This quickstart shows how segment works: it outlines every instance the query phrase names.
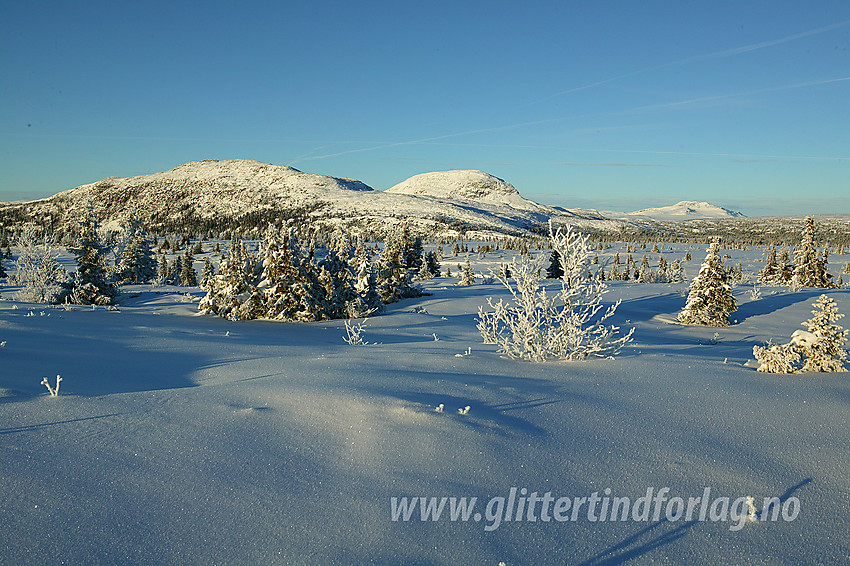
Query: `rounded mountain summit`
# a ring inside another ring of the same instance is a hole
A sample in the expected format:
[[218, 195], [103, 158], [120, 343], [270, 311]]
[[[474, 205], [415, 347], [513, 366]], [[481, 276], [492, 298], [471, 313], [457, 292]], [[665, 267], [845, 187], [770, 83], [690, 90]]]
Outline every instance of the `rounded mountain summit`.
[[520, 209], [540, 209], [540, 205], [522, 197], [515, 187], [509, 183], [490, 174], [477, 170], [454, 170], [450, 171], [433, 172], [416, 175], [386, 190], [387, 193], [412, 195], [443, 200], [458, 200], [495, 205], [505, 205]]

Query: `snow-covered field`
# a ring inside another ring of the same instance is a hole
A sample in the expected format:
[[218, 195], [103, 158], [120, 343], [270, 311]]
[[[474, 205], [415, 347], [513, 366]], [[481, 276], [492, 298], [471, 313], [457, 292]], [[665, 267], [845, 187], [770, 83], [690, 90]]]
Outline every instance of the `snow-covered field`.
[[[761, 300], [750, 299], [751, 284], [736, 287], [737, 323], [725, 329], [672, 325], [688, 285], [611, 282], [607, 302], [623, 299], [615, 323], [636, 329], [633, 342], [615, 359], [537, 364], [504, 359], [482, 341], [475, 327], [476, 312], [489, 296], [505, 296], [498, 283], [456, 287], [457, 278], [439, 278], [423, 284], [431, 295], [390, 305], [386, 314], [367, 320], [364, 346], [346, 345], [344, 320], [315, 323], [235, 322], [197, 314], [198, 288], [124, 286], [118, 311], [80, 306], [70, 310], [14, 301], [15, 288], [0, 289], [0, 437], [0, 564], [533, 564], [838, 564], [850, 562], [850, 380], [847, 373], [782, 375], [755, 372], [751, 348], [770, 339], [783, 343], [808, 317], [819, 290], [763, 287]], [[709, 486], [713, 497], [800, 500], [795, 520], [757, 521], [731, 531], [735, 523], [705, 520], [591, 521], [585, 511], [572, 521], [538, 520], [490, 521], [485, 508], [491, 497], [509, 497], [512, 487], [558, 498], [609, 494], [636, 500], [652, 489], [670, 488], [668, 497], [700, 497]], [[421, 521], [418, 508], [409, 521], [392, 520], [391, 497], [478, 497], [479, 520], [449, 520], [447, 509], [438, 521]], [[694, 277], [706, 247], [681, 245], [664, 255], [669, 262], [692, 250], [686, 276]], [[726, 250], [749, 273], [760, 270], [761, 250]], [[842, 313], [850, 314], [847, 287], [828, 291]], [[505, 261], [492, 251], [483, 259], [470, 255], [477, 270]], [[41, 379], [62, 376], [59, 397], [49, 397]], [[849, 256], [834, 255], [830, 269], [837, 276]], [[465, 260], [446, 255], [444, 269]], [[639, 265], [644, 250], [632, 254]]]

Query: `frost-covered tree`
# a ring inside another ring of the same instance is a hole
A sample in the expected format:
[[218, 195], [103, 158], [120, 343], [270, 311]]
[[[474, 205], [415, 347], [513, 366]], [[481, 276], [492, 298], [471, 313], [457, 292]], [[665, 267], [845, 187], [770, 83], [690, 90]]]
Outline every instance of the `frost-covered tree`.
[[719, 253], [719, 243], [715, 240], [710, 245], [704, 262], [698, 274], [692, 282], [685, 307], [678, 315], [678, 319], [682, 324], [713, 326], [727, 326], [729, 322], [729, 314], [738, 309], [732, 292], [732, 288], [728, 281], [729, 277], [727, 271], [723, 265]]
[[785, 283], [785, 279], [783, 266], [778, 263], [777, 259], [777, 255], [775, 247], [771, 247], [766, 256], [765, 265], [757, 280], [760, 283], [767, 285], [777, 285]]
[[15, 272], [9, 282], [22, 286], [16, 295], [20, 301], [43, 303], [52, 303], [56, 302], [61, 293], [63, 284], [67, 279], [67, 274], [57, 261], [59, 253], [53, 238], [49, 236], [40, 237], [34, 225], [28, 223], [19, 236], [17, 242], [20, 252], [15, 264]]
[[498, 345], [500, 352], [512, 358], [540, 362], [550, 359], [577, 360], [593, 356], [614, 356], [630, 340], [634, 329], [618, 337], [619, 327], [605, 323], [615, 313], [620, 301], [604, 309], [600, 299], [606, 291], [605, 282], [589, 274], [589, 266], [592, 255], [587, 236], [573, 232], [572, 227], [567, 227], [566, 232], [554, 231], [550, 223], [550, 239], [553, 249], [558, 251], [565, 269], [560, 281], [560, 289], [550, 297], [541, 281], [542, 259], [528, 254], [513, 258], [508, 267], [513, 277], [513, 282], [502, 273], [494, 275], [512, 295], [509, 301], [488, 299], [489, 311], [479, 308], [478, 327], [485, 343]]
[[814, 243], [814, 220], [812, 216], [806, 216], [800, 247], [795, 252], [793, 275], [791, 281], [794, 287], [807, 287], [828, 288], [833, 286], [830, 280], [833, 276], [828, 273], [825, 256], [818, 253]]
[[115, 275], [118, 281], [132, 284], [145, 283], [155, 278], [157, 274], [157, 263], [150, 241], [137, 216], [133, 212], [124, 226], [124, 238], [123, 251], [115, 271]]
[[280, 320], [294, 320], [308, 322], [329, 318], [324, 298], [324, 291], [319, 281], [318, 270], [311, 260], [309, 250], [305, 250], [295, 234], [289, 228], [279, 232], [271, 225], [267, 230], [263, 245], [262, 270], [260, 287], [264, 290], [264, 299], [267, 317]]
[[379, 256], [376, 276], [378, 293], [385, 304], [393, 303], [401, 299], [421, 296], [421, 291], [411, 283], [411, 275], [404, 264], [404, 249], [401, 243], [401, 238], [390, 238], [386, 242]]
[[71, 250], [76, 257], [77, 269], [65, 287], [64, 296], [70, 302], [78, 304], [105, 305], [113, 303], [118, 294], [117, 288], [107, 277], [106, 253], [98, 232], [99, 224], [92, 206], [89, 204], [85, 218], [80, 221], [80, 232], [75, 245]]
[[432, 277], [440, 277], [440, 265], [439, 261], [438, 254], [433, 251], [428, 251], [424, 256], [423, 260], [426, 268]]
[[236, 320], [244, 318], [250, 318], [254, 311], [253, 306], [240, 310], [241, 305], [249, 299], [252, 295], [251, 283], [257, 270], [257, 262], [248, 251], [243, 241], [232, 240], [227, 258], [222, 260], [217, 274], [208, 285], [207, 294], [199, 303], [199, 311], [206, 314], [216, 314], [220, 316]]
[[179, 273], [180, 286], [198, 286], [197, 274], [194, 268], [194, 258], [190, 247], [187, 247], [183, 255]]
[[802, 369], [804, 371], [831, 372], [841, 372], [848, 371], [844, 368], [847, 358], [847, 353], [844, 347], [847, 339], [848, 331], [835, 322], [845, 315], [838, 313], [834, 300], [826, 295], [821, 295], [813, 305], [812, 318], [802, 324], [811, 336], [809, 340], [805, 340], [801, 345], [801, 350], [807, 359]]
[[347, 250], [343, 252], [346, 256], [340, 257], [336, 248], [331, 248], [325, 257], [319, 264], [318, 281], [324, 292], [323, 298], [325, 314], [329, 319], [349, 318], [347, 310], [349, 306], [353, 304], [357, 296], [354, 286], [354, 280], [347, 263], [343, 257], [347, 257]]
[[802, 323], [808, 330], [795, 330], [789, 343], [764, 347], [754, 346], [753, 353], [759, 364], [758, 371], [773, 373], [794, 373], [803, 371], [822, 372], [846, 372], [847, 352], [844, 347], [847, 340], [848, 330], [835, 323], [845, 315], [838, 313], [835, 301], [826, 295], [821, 295], [813, 305], [812, 318]]
[[474, 284], [474, 273], [471, 267], [468, 254], [463, 265], [462, 265], [460, 278], [459, 285], [464, 286], [470, 286]]
[[357, 314], [351, 318], [365, 317], [382, 311], [384, 304], [378, 292], [378, 288], [374, 268], [372, 263], [367, 257], [363, 257], [358, 265], [356, 265], [357, 271], [355, 286], [355, 290], [358, 295], [354, 303], [349, 309], [352, 315]]
[[215, 275], [216, 271], [214, 266], [209, 258], [205, 258], [202, 270], [200, 282], [200, 286], [202, 290], [207, 290], [208, 286]]
[[405, 223], [397, 237], [398, 237], [401, 247], [402, 260], [405, 267], [412, 270], [418, 270], [421, 265], [422, 257], [424, 253], [422, 239], [418, 236], [415, 237], [411, 236], [409, 226]]

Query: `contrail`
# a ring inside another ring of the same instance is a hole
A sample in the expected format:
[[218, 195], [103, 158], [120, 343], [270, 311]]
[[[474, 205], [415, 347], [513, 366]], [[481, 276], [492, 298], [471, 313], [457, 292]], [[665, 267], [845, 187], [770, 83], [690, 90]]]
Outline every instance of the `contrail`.
[[665, 68], [703, 60], [732, 56], [773, 46], [824, 33], [850, 25], [850, 20], [836, 23], [777, 39], [719, 51], [707, 54], [693, 56], [679, 60], [648, 67], [602, 80], [558, 92], [528, 104], [536, 104], [568, 94], [596, 87], [625, 78]]
[[850, 77], [839, 77], [839, 78], [815, 80], [746, 91], [700, 97], [678, 101], [641, 106], [627, 110], [616, 112], [617, 113], [626, 113], [640, 110], [657, 109], [680, 106], [696, 103], [711, 101], [750, 95], [767, 93], [806, 87], [822, 85], [850, 80]]
[[[346, 150], [328, 154], [314, 155], [307, 154], [292, 160], [289, 164], [293, 165], [298, 162], [331, 158], [357, 153], [367, 152], [396, 147], [431, 143], [442, 140], [470, 135], [513, 129], [528, 126], [552, 123], [572, 119], [580, 116], [565, 116], [556, 118], [551, 118], [459, 132], [424, 138], [395, 142], [390, 142], [362, 148]], [[850, 77], [838, 77], [840, 78], [825, 79], [801, 82], [754, 90], [702, 97], [672, 102], [641, 106], [619, 111], [607, 112], [601, 115], [614, 115], [638, 111], [680, 106], [696, 103], [731, 98], [738, 96], [752, 95], [833, 83], [850, 80]], [[761, 156], [765, 157], [781, 157], [799, 159], [819, 159], [815, 157], [788, 156]], [[724, 156], [728, 154], [699, 154], [695, 153], [691, 155], [713, 155]], [[824, 158], [828, 159], [847, 159], [845, 158]], [[676, 152], [657, 152], [661, 153], [678, 153]]]

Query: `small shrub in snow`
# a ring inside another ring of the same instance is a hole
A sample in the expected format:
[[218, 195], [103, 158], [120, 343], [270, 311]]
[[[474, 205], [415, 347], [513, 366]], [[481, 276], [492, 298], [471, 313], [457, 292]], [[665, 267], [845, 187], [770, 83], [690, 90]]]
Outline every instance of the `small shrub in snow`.
[[794, 373], [802, 371], [823, 372], [846, 372], [847, 351], [843, 348], [849, 331], [834, 323], [844, 315], [837, 312], [837, 307], [832, 299], [822, 294], [814, 305], [813, 318], [801, 324], [809, 330], [795, 330], [788, 344], [763, 347], [757, 346], [753, 348], [754, 355], [759, 364], [758, 371], [773, 373]]
[[488, 312], [479, 307], [478, 328], [485, 342], [498, 345], [501, 352], [509, 357], [530, 361], [541, 362], [548, 359], [577, 360], [593, 356], [614, 356], [630, 340], [634, 329], [617, 338], [619, 327], [604, 324], [616, 311], [619, 301], [603, 311], [600, 297], [608, 290], [603, 280], [590, 274], [589, 267], [593, 252], [586, 236], [576, 233], [569, 226], [565, 232], [553, 230], [550, 223], [550, 239], [553, 250], [557, 251], [563, 272], [560, 290], [551, 297], [541, 283], [542, 264], [539, 256], [536, 260], [530, 254], [515, 257], [508, 267], [513, 276], [513, 282], [500, 274], [495, 275], [511, 294], [511, 300], [507, 303], [501, 299], [495, 303], [488, 297], [488, 305], [495, 310]]
[[794, 373], [800, 367], [801, 353], [799, 349], [791, 343], [781, 345], [753, 346], [753, 353], [756, 359], [759, 363], [758, 371], [770, 373]]
[[756, 285], [754, 285], [752, 290], [750, 292], [750, 296], [753, 301], [759, 300], [763, 297], [762, 296], [760, 288]]
[[362, 334], [365, 326], [368, 319], [365, 319], [359, 323], [355, 323], [350, 320], [345, 320], [346, 335], [343, 340], [350, 345], [365, 345], [368, 343], [363, 340]]
[[56, 379], [56, 383], [55, 387], [51, 387], [51, 386], [47, 377], [44, 377], [40, 384], [45, 385], [49, 392], [50, 396], [54, 397], [58, 395], [60, 385], [59, 385], [62, 380], [61, 376], [57, 374]]

